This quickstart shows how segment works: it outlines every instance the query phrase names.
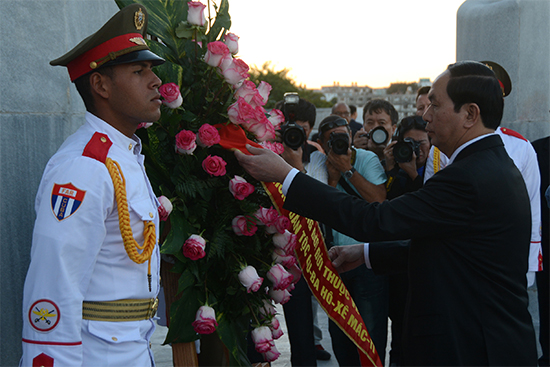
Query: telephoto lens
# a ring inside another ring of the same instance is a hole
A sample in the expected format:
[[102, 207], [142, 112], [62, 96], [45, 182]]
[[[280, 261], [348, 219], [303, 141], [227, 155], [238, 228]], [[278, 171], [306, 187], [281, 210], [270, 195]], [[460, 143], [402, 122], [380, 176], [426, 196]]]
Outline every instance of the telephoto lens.
[[330, 134], [330, 138], [328, 142], [328, 145], [333, 152], [338, 155], [343, 155], [347, 154], [349, 147], [349, 134], [345, 133], [339, 133], [333, 132]]

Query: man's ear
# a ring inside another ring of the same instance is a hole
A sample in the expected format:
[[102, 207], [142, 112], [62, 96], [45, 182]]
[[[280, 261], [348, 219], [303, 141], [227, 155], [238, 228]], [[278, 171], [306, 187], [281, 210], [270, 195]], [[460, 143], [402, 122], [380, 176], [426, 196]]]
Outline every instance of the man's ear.
[[106, 99], [110, 97], [109, 96], [111, 91], [111, 86], [112, 82], [110, 78], [106, 75], [98, 73], [99, 72], [95, 72], [90, 75], [90, 85], [92, 92]]
[[469, 128], [473, 127], [476, 123], [481, 123], [481, 119], [479, 106], [475, 103], [468, 103], [462, 106], [463, 111], [466, 116], [464, 127], [469, 129]]

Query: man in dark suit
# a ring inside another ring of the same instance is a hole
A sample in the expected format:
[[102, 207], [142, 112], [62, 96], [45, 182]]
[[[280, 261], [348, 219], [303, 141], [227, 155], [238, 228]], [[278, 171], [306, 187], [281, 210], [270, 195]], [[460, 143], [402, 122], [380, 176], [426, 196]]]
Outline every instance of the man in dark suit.
[[403, 365], [495, 365], [534, 366], [537, 362], [535, 334], [527, 307], [526, 274], [530, 237], [530, 211], [529, 200], [522, 176], [506, 153], [501, 138], [493, 133], [502, 118], [503, 100], [500, 86], [492, 71], [481, 63], [466, 61], [450, 65], [435, 81], [429, 94], [431, 104], [424, 116], [432, 143], [450, 158], [450, 166], [434, 175], [421, 190], [378, 204], [370, 204], [321, 184], [291, 168], [272, 153], [250, 147], [251, 156], [236, 152], [238, 160], [258, 180], [283, 182], [283, 191], [286, 195], [285, 209], [322, 222], [354, 238], [367, 242], [411, 238], [410, 248], [379, 244], [368, 247], [363, 244], [332, 248], [329, 254], [338, 271], [346, 271], [369, 261], [376, 273], [398, 267], [408, 267], [409, 287], [404, 329], [403, 352]]

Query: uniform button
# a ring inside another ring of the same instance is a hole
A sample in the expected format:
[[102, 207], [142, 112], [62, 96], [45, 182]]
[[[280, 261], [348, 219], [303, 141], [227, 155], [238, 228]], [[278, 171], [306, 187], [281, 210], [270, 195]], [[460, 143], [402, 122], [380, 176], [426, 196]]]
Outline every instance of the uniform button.
[[104, 137], [101, 137], [100, 140], [101, 142], [106, 143], [107, 141], [108, 140]]
[[150, 218], [153, 218], [154, 216], [154, 215], [151, 211], [149, 214]]
[[131, 150], [133, 146], [132, 144], [129, 144], [129, 150]]
[[149, 348], [151, 349], [152, 348], [152, 344], [150, 341], [149, 343]]
[[119, 339], [116, 337], [112, 337], [113, 342], [114, 341], [117, 341]]

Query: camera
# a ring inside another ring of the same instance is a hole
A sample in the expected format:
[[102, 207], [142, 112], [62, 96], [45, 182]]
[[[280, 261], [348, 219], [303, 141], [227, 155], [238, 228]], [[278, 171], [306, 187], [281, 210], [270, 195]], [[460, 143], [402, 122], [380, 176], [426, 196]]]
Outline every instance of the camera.
[[329, 139], [328, 144], [329, 148], [337, 155], [346, 155], [348, 151], [349, 147], [349, 134], [345, 133], [340, 133], [332, 132]]
[[372, 140], [376, 145], [380, 145], [384, 144], [388, 141], [389, 135], [385, 128], [381, 126], [377, 126], [371, 130], [367, 133], [367, 138]]
[[395, 144], [393, 150], [393, 154], [395, 162], [400, 163], [411, 162], [413, 155], [413, 151], [418, 157], [419, 153], [420, 142], [416, 142], [413, 138], [406, 138], [401, 141]]
[[282, 142], [295, 151], [306, 142], [306, 137], [305, 130], [299, 125], [295, 121], [299, 100], [298, 94], [293, 92], [288, 92], [284, 94], [283, 105], [283, 112], [287, 120], [284, 125], [282, 125], [280, 129]]

